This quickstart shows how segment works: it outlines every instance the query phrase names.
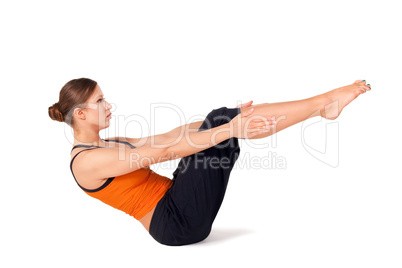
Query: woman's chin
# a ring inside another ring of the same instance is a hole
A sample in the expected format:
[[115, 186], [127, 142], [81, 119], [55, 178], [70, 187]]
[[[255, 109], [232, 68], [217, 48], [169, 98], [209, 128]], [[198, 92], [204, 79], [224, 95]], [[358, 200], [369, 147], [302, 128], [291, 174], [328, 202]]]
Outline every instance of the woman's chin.
[[110, 121], [106, 122], [105, 123], [105, 124], [99, 126], [99, 131], [105, 129], [109, 127], [111, 123], [110, 122]]

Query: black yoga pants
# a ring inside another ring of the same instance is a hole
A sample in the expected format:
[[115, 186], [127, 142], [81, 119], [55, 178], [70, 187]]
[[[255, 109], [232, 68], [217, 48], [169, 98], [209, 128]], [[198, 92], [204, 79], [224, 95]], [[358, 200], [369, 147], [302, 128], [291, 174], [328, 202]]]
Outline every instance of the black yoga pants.
[[[195, 243], [204, 240], [210, 234], [213, 222], [223, 201], [229, 178], [230, 173], [239, 155], [240, 151], [238, 139], [233, 137], [218, 144], [212, 147], [181, 159], [176, 170], [173, 172], [173, 184], [156, 206], [150, 225], [150, 234], [155, 240], [164, 245], [177, 246]], [[198, 131], [209, 129], [229, 122], [237, 115], [241, 112], [241, 108], [232, 108], [222, 107], [213, 110], [209, 113]]]

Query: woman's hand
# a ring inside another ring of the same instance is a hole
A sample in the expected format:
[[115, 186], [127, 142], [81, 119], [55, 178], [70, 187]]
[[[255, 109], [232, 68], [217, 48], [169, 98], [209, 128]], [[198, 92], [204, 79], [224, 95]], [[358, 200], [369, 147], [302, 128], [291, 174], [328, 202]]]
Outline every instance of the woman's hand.
[[246, 139], [251, 138], [257, 135], [271, 131], [272, 127], [274, 127], [274, 121], [270, 121], [265, 117], [260, 115], [258, 116], [250, 116], [254, 111], [254, 107], [239, 114], [231, 120], [229, 124], [231, 128], [231, 132], [233, 137]]

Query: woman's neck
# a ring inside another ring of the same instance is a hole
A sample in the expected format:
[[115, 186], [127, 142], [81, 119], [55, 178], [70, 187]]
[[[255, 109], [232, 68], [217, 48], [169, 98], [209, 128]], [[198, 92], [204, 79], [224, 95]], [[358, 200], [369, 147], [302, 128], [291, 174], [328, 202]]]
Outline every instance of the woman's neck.
[[98, 132], [86, 132], [74, 131], [74, 145], [81, 144], [95, 145], [98, 146], [102, 144], [103, 142], [103, 141], [100, 137]]

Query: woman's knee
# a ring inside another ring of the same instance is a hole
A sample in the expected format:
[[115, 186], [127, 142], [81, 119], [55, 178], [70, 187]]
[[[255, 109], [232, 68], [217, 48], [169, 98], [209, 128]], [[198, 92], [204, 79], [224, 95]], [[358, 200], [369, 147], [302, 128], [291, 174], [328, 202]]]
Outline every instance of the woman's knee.
[[227, 108], [228, 107], [220, 107], [222, 108], [214, 109], [210, 112], [209, 112], [201, 126], [200, 125], [199, 131], [200, 131], [213, 128], [223, 124], [229, 122], [231, 119], [227, 116], [225, 115]]

